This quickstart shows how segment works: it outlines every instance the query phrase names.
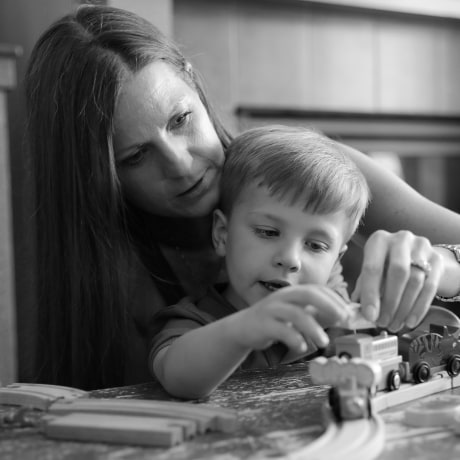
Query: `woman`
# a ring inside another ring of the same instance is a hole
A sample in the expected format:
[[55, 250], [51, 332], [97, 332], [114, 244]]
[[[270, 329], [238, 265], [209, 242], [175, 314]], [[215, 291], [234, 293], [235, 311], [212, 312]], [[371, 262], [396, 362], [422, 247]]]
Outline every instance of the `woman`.
[[[149, 320], [157, 310], [187, 294], [198, 294], [220, 276], [218, 262], [210, 245], [210, 213], [217, 204], [220, 171], [230, 136], [212, 111], [196, 74], [177, 48], [148, 22], [126, 11], [100, 6], [84, 6], [52, 25], [38, 41], [31, 56], [26, 77], [28, 112], [28, 143], [35, 173], [37, 203], [39, 312], [40, 366], [37, 380], [86, 388], [98, 388], [147, 380], [146, 345], [149, 335]], [[361, 231], [365, 237], [383, 227], [366, 242], [362, 271], [354, 297], [360, 297], [367, 315], [394, 329], [422, 320], [436, 291], [451, 297], [460, 291], [460, 267], [449, 250], [433, 248], [427, 238], [436, 243], [455, 241], [460, 225], [460, 216], [426, 200], [398, 179], [384, 172], [362, 153], [346, 148], [367, 177], [374, 198]], [[337, 276], [329, 284], [339, 289]], [[405, 228], [409, 231], [390, 233]]]

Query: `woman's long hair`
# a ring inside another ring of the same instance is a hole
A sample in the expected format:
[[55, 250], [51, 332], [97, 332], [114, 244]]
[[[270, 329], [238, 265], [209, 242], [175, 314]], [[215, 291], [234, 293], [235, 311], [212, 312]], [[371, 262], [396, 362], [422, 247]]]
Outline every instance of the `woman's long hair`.
[[228, 144], [229, 136], [212, 112], [197, 76], [190, 71], [181, 52], [150, 23], [127, 11], [103, 6], [83, 6], [52, 25], [38, 40], [31, 55], [26, 76], [28, 147], [30, 153], [36, 192], [37, 251], [37, 275], [39, 316], [38, 381], [90, 389], [123, 384], [127, 321], [129, 317], [129, 283], [135, 259], [126, 208], [116, 170], [113, 149], [113, 117], [118, 96], [125, 79], [151, 62], [161, 59], [171, 64], [198, 93], [208, 111], [224, 146]]

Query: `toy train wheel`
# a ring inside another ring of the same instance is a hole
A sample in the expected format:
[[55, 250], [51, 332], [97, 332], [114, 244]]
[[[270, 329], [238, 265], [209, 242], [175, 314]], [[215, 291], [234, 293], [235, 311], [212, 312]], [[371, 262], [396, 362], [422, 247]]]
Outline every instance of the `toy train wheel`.
[[338, 392], [336, 388], [332, 387], [329, 391], [328, 396], [328, 402], [333, 414], [337, 421], [341, 421], [342, 419], [340, 407], [340, 401]]
[[373, 414], [371, 400], [371, 394], [369, 390], [368, 399], [367, 397], [367, 402], [368, 418], [371, 419]]
[[415, 364], [415, 365], [413, 369], [413, 377], [415, 382], [418, 383], [423, 383], [427, 381], [430, 377], [431, 373], [429, 364], [425, 361], [420, 361]]
[[393, 370], [388, 374], [387, 381], [387, 386], [389, 390], [390, 391], [394, 391], [399, 389], [401, 384], [401, 378], [400, 374], [398, 370]]
[[339, 358], [343, 358], [349, 360], [353, 357], [349, 354], [351, 353], [345, 352], [341, 352], [341, 354], [340, 352], [338, 356]]
[[447, 361], [446, 367], [447, 373], [448, 371], [449, 376], [454, 377], [458, 376], [460, 373], [460, 355], [456, 354], [449, 356], [449, 357]]

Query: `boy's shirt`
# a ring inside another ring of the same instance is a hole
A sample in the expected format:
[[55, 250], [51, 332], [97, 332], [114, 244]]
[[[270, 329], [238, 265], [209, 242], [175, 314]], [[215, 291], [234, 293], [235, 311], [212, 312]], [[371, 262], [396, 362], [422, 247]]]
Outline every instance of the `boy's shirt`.
[[348, 285], [344, 278], [342, 273], [343, 271], [343, 267], [341, 261], [337, 260], [333, 267], [327, 283], [327, 286], [333, 290], [343, 298], [347, 303], [351, 302], [348, 290]]
[[[177, 304], [167, 307], [154, 316], [152, 320], [155, 329], [149, 355], [149, 366], [153, 376], [153, 362], [156, 355], [163, 348], [170, 345], [173, 341], [187, 332], [218, 320], [239, 311], [220, 294], [226, 288], [225, 284], [220, 284], [209, 290], [206, 296], [194, 303], [187, 297], [183, 299]], [[312, 343], [308, 342], [308, 350], [304, 353], [291, 352], [285, 345], [278, 343], [264, 350], [251, 352], [240, 367], [244, 369], [265, 368], [296, 361], [313, 353], [318, 350]]]

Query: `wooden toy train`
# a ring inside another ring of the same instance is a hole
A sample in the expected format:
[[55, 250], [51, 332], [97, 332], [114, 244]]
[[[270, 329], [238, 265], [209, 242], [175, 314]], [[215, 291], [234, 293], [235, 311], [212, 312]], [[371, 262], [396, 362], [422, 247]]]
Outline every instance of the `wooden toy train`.
[[422, 330], [414, 330], [398, 336], [382, 332], [377, 336], [360, 333], [341, 336], [335, 340], [335, 356], [331, 358], [319, 357], [310, 362], [310, 372], [314, 383], [331, 385], [329, 396], [329, 404], [337, 420], [348, 420], [371, 417], [371, 406], [370, 401], [377, 391], [394, 391], [399, 389], [402, 382], [417, 384], [425, 383], [436, 373], [445, 372], [452, 378], [460, 375], [460, 327], [431, 324], [428, 331]]

